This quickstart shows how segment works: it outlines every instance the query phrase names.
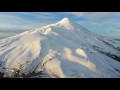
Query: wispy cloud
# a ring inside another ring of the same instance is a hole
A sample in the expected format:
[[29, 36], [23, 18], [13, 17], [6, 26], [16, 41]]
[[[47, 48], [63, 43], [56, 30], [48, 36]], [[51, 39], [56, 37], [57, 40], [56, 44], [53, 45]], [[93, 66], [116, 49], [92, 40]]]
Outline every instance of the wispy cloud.
[[[70, 18], [81, 25], [94, 32], [98, 33], [102, 35], [111, 36], [111, 37], [117, 35], [120, 39], [119, 31], [120, 23], [120, 12], [0, 12], [0, 30], [27, 30], [39, 27], [53, 23], [57, 22], [63, 18], [66, 17]], [[114, 34], [113, 36], [113, 33], [113, 32], [110, 31], [114, 31]], [[107, 34], [105, 33], [109, 33], [109, 35]]]
[[90, 20], [99, 22], [100, 21], [104, 21], [109, 19], [120, 18], [120, 12], [71, 12], [71, 14], [72, 14], [79, 18], [80, 17], [84, 17], [90, 19]]
[[81, 24], [82, 24], [92, 31], [99, 33], [99, 34], [113, 38], [120, 38], [120, 27], [119, 29], [120, 25], [120, 12], [69, 12], [69, 14], [71, 14], [75, 16], [75, 17], [79, 19], [80, 18], [86, 18], [86, 20], [84, 21], [76, 21]]
[[49, 13], [41, 13], [35, 12], [37, 13], [33, 12], [35, 13], [31, 12], [15, 12], [13, 13], [0, 13], [0, 29], [6, 29], [4, 28], [9, 29], [7, 28], [14, 29], [24, 29], [28, 28], [26, 29], [34, 28], [40, 26], [38, 27], [49, 24], [53, 21], [48, 20], [50, 19], [54, 19], [56, 17]]

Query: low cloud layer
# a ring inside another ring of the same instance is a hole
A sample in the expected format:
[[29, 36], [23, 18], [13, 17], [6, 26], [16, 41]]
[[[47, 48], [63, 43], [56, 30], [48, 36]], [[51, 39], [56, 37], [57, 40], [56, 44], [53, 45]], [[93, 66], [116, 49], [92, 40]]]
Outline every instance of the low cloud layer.
[[19, 30], [21, 31], [15, 30], [17, 31], [13, 30], [15, 31], [9, 30], [4, 30], [6, 31], [1, 30], [0, 33], [0, 39], [4, 39], [10, 37], [21, 33], [25, 31]]

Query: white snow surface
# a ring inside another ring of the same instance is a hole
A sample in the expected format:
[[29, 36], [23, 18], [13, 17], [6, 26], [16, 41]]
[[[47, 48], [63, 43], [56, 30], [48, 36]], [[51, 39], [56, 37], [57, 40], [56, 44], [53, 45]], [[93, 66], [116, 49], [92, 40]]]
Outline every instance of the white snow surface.
[[8, 68], [18, 68], [20, 63], [21, 64], [22, 64], [28, 61], [30, 61], [24, 68], [21, 72], [22, 72], [26, 73], [35, 69], [36, 73], [42, 70], [46, 72], [50, 77], [55, 78], [72, 78], [76, 77], [81, 78], [107, 78], [112, 77], [117, 78], [115, 77], [120, 77], [120, 71], [119, 73], [120, 67], [120, 62], [117, 61], [99, 52], [91, 47], [92, 46], [97, 46], [106, 52], [109, 52], [120, 57], [120, 51], [116, 49], [115, 49], [99, 40], [98, 38], [100, 38], [105, 41], [117, 48], [118, 47], [120, 47], [120, 43], [114, 41], [115, 43], [109, 40], [104, 37], [102, 37], [91, 32], [86, 29], [68, 18], [65, 18], [60, 21], [54, 24], [52, 24], [21, 33], [21, 34], [8, 38], [0, 40], [0, 61], [3, 62], [2, 66]]

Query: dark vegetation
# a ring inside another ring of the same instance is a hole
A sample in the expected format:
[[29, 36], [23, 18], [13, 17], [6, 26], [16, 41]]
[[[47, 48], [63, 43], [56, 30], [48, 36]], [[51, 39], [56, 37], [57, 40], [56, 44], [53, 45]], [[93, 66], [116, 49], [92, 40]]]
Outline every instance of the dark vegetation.
[[[22, 70], [22, 71], [25, 65], [27, 65], [29, 63], [29, 61], [26, 62], [22, 64], [19, 63], [19, 68], [5, 68], [5, 67], [2, 67], [2, 65], [0, 61], [0, 67], [2, 71], [0, 71], [0, 78], [42, 78], [42, 77], [45, 77], [46, 74], [43, 71], [40, 71], [40, 72], [35, 72], [35, 70], [32, 71], [29, 71], [28, 73], [21, 73]], [[48, 77], [48, 74], [47, 77]], [[36, 69], [36, 68], [35, 68]], [[3, 71], [3, 72], [2, 71]]]
[[0, 78], [3, 78], [4, 74], [3, 72], [0, 72]]

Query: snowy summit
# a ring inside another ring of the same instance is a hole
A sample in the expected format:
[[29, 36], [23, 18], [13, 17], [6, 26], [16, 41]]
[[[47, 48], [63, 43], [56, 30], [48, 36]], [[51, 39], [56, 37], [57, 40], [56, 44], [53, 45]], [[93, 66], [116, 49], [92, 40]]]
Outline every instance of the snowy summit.
[[68, 25], [66, 26], [73, 25], [73, 22], [68, 18], [63, 18], [62, 20], [57, 23], [60, 23], [62, 25]]
[[54, 24], [52, 24], [38, 28], [28, 31], [22, 33], [18, 35], [8, 38], [0, 40], [0, 71], [4, 73], [9, 73], [5, 68], [9, 69], [10, 68], [19, 69], [21, 75], [22, 73], [27, 74], [30, 72], [44, 72], [44, 77], [57, 78], [66, 78], [70, 77], [72, 78], [76, 77], [80, 78], [83, 77], [87, 78], [91, 77], [93, 78], [116, 77], [120, 77], [120, 43], [116, 41], [112, 40], [109, 40], [104, 37], [97, 35], [76, 23], [68, 18], [65, 18], [60, 21]]

